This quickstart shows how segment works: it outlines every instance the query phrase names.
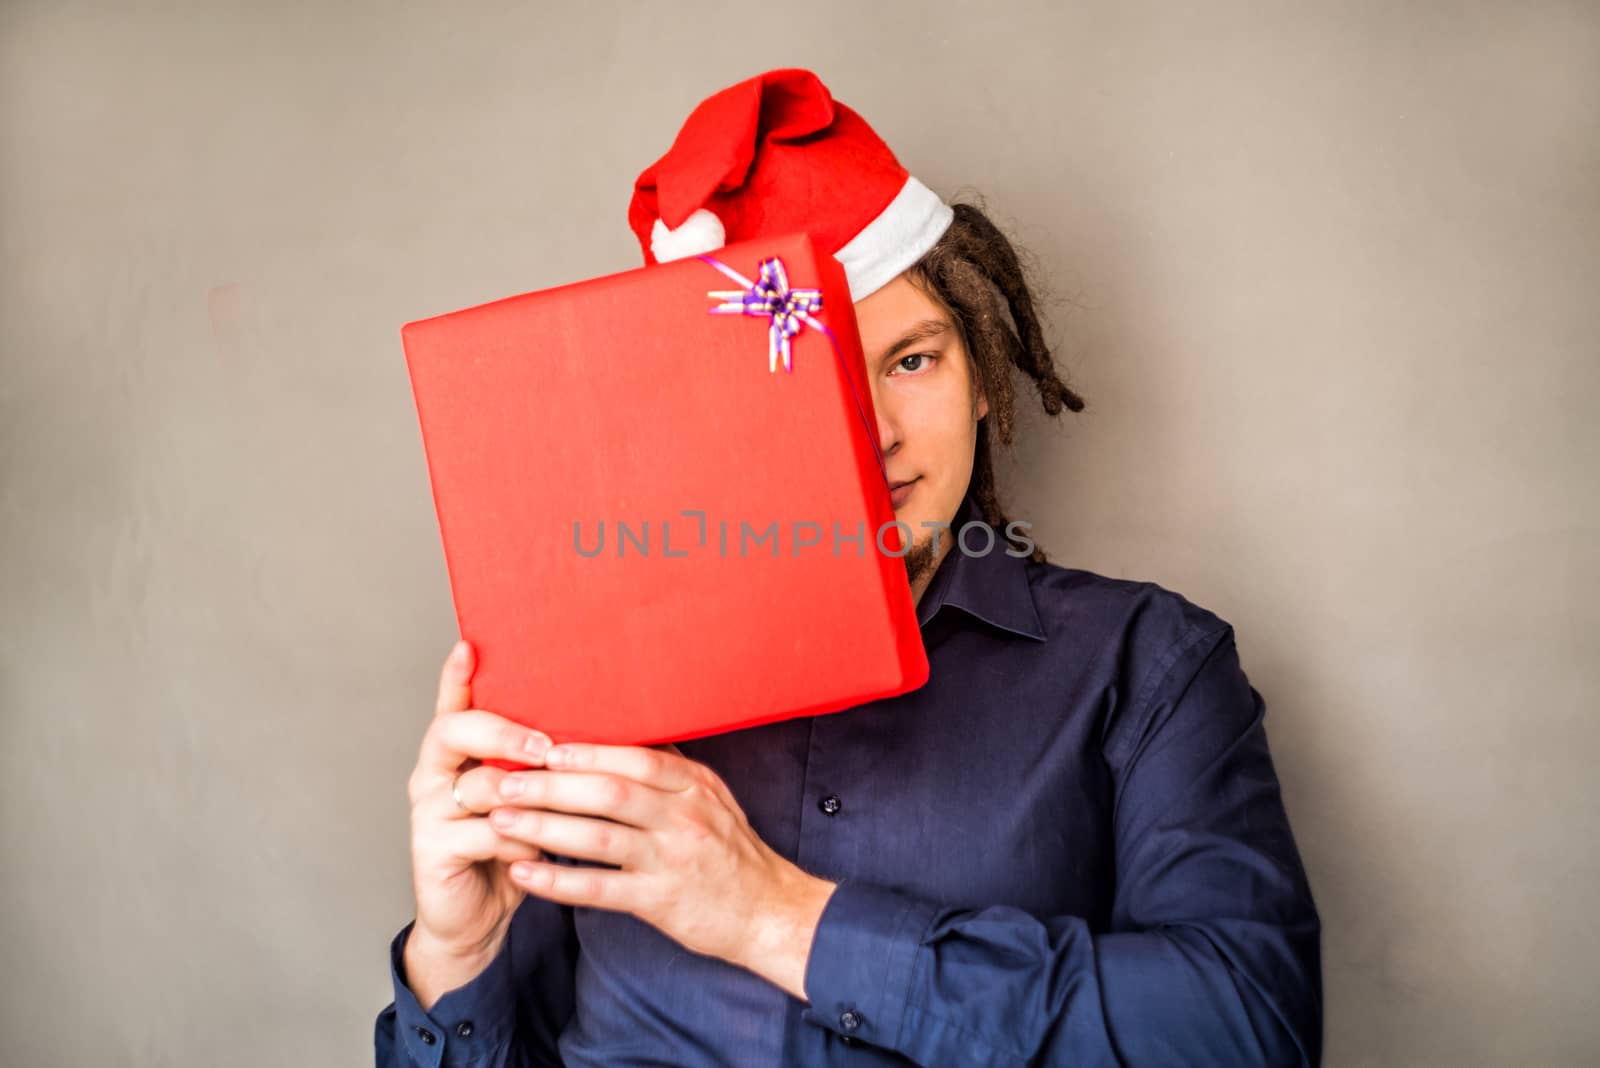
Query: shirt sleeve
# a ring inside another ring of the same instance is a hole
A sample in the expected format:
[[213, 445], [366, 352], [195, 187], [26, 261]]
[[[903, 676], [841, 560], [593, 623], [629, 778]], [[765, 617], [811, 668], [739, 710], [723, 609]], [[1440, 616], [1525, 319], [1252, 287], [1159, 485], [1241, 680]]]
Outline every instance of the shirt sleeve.
[[881, 886], [841, 881], [821, 916], [805, 971], [806, 1021], [900, 1053], [926, 1068], [1007, 1066], [1318, 1065], [1322, 1056], [1322, 992], [1319, 916], [1291, 833], [1263, 728], [1264, 702], [1242, 672], [1230, 624], [1189, 627], [1156, 665], [1141, 697], [1107, 726], [1101, 747], [1115, 783], [1114, 827], [1117, 880], [1109, 931], [1095, 932], [1081, 916], [1035, 916], [1014, 907], [954, 908]]
[[524, 1068], [561, 1064], [557, 1042], [574, 1009], [574, 974], [578, 952], [572, 907], [530, 895], [519, 904], [499, 954], [477, 977], [440, 997], [429, 1012], [423, 1012], [404, 975], [403, 948], [415, 922], [409, 923], [392, 939], [390, 954], [394, 1001], [380, 1012], [375, 1023], [376, 1068]]

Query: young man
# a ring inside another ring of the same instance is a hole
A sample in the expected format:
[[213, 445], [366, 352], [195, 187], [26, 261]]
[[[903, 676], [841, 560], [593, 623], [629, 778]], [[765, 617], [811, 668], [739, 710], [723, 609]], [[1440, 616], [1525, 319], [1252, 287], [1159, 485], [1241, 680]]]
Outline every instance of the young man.
[[[1243, 674], [1230, 624], [1163, 587], [1054, 566], [1010, 534], [994, 488], [991, 447], [1010, 441], [1014, 370], [1027, 376], [1050, 414], [1084, 405], [1057, 377], [1013, 249], [976, 208], [947, 205], [904, 171], [868, 127], [807, 71], [772, 71], [713, 96], [692, 113], [670, 152], [639, 177], [629, 217], [650, 261], [674, 258], [767, 233], [812, 229], [847, 267], [896, 515], [918, 535], [906, 563], [932, 675], [918, 691], [848, 710], [656, 747], [560, 744], [470, 704], [471, 648], [453, 650], [410, 785], [417, 915], [390, 946], [395, 1000], [376, 1021], [379, 1065], [1116, 1065], [1317, 1065], [1321, 1051], [1320, 923], [1282, 803], [1263, 727], [1264, 702]], [[537, 766], [511, 775], [477, 762], [497, 755]]]

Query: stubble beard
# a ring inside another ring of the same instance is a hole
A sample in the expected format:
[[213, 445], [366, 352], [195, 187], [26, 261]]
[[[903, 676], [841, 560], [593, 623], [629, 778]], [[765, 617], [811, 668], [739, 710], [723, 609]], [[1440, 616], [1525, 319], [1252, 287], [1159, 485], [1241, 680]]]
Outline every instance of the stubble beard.
[[908, 582], [914, 586], [925, 577], [932, 572], [937, 562], [933, 539], [931, 537], [925, 541], [913, 544], [912, 548], [902, 557], [908, 576]]

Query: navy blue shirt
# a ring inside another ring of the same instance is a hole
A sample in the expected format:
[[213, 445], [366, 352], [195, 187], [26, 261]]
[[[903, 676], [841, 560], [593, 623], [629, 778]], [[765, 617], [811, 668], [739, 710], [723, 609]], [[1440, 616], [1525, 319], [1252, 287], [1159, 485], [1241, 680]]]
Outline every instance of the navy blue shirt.
[[[790, 720], [678, 743], [680, 750], [722, 775], [764, 842], [806, 871], [839, 882], [821, 917], [803, 978], [808, 1004], [743, 968], [688, 950], [632, 915], [527, 898], [515, 914], [505, 948], [485, 971], [423, 1012], [404, 981], [401, 954], [410, 924], [390, 944], [395, 1000], [376, 1019], [377, 1063], [382, 1066], [827, 1066], [922, 1065], [931, 1068], [1124, 1065], [1319, 1065], [1322, 1039], [1320, 922], [1283, 806], [1263, 726], [1264, 700], [1243, 674], [1231, 624], [1163, 587], [1009, 556], [1003, 536], [986, 557], [949, 551], [917, 607], [931, 678], [917, 691], [832, 714]], [[969, 498], [955, 526], [979, 518]]]

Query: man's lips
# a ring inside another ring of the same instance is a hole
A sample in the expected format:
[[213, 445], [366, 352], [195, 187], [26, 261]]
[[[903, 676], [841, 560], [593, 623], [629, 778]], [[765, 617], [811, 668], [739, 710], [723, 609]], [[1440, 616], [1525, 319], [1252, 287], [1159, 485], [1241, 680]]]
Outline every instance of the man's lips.
[[901, 507], [910, 494], [912, 488], [919, 480], [920, 478], [901, 481], [890, 481], [889, 486], [892, 505], [896, 508]]

